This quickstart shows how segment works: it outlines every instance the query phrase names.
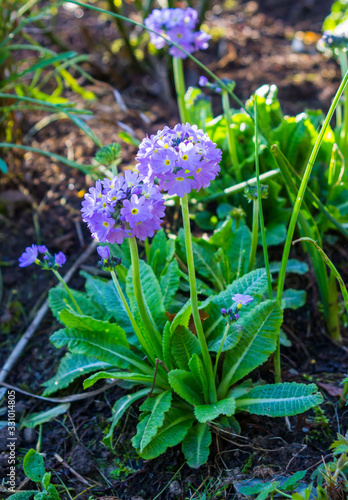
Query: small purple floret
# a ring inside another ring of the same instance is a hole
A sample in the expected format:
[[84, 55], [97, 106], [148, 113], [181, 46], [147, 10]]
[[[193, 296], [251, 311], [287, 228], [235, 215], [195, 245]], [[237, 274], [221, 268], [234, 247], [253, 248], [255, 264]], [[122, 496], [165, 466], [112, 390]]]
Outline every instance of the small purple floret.
[[221, 310], [221, 314], [224, 315], [228, 314], [227, 313], [227, 309], [226, 308], [222, 308]]
[[43, 254], [48, 252], [48, 250], [46, 246], [45, 245], [41, 245], [37, 247], [39, 253]]
[[250, 303], [255, 299], [249, 295], [240, 294], [236, 294], [232, 296], [232, 300], [243, 306], [244, 306]]
[[178, 48], [170, 43], [173, 42], [177, 44], [190, 54], [198, 50], [204, 50], [208, 48], [208, 43], [212, 36], [203, 31], [194, 31], [198, 20], [198, 14], [196, 10], [190, 7], [185, 9], [175, 8], [154, 9], [147, 19], [145, 19], [145, 24], [147, 28], [156, 32], [150, 32], [150, 39], [157, 49], [162, 49], [166, 44], [170, 47], [169, 52], [173, 57], [185, 59], [188, 55]]
[[31, 247], [27, 247], [25, 251], [26, 252], [23, 252], [19, 259], [19, 267], [26, 267], [34, 263], [36, 260], [38, 256], [38, 246], [33, 244]]
[[107, 260], [110, 256], [110, 251], [108, 247], [109, 246], [98, 246], [97, 249], [97, 251], [99, 255], [102, 259]]
[[203, 76], [200, 76], [198, 84], [200, 85], [198, 86], [205, 87], [207, 85], [208, 81], [207, 77]]
[[59, 252], [59, 253], [54, 255], [54, 262], [56, 266], [60, 267], [64, 265], [66, 261], [66, 257], [63, 252]]

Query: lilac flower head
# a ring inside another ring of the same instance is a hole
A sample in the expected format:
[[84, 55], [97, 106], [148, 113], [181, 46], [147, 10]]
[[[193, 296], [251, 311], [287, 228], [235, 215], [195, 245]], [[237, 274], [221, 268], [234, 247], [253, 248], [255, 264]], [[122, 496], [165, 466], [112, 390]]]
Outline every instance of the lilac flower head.
[[97, 248], [97, 252], [102, 259], [107, 260], [110, 256], [110, 251], [108, 247], [109, 246], [98, 246]]
[[171, 44], [171, 42], [177, 43], [181, 47], [190, 54], [198, 50], [204, 50], [208, 48], [208, 42], [212, 36], [202, 31], [194, 31], [197, 23], [198, 16], [197, 11], [190, 7], [185, 9], [175, 8], [154, 9], [147, 19], [145, 19], [145, 24], [147, 28], [152, 30], [157, 33], [150, 32], [150, 39], [157, 49], [162, 49], [167, 43], [170, 47], [169, 52], [172, 56], [184, 59], [188, 56], [183, 51]]
[[185, 124], [178, 124], [172, 129], [166, 127], [150, 137], [146, 137], [141, 143], [136, 158], [138, 162], [137, 166], [140, 176], [146, 182], [152, 183], [157, 178], [160, 182], [159, 186], [172, 195], [176, 194], [181, 197], [193, 189], [199, 190], [209, 186], [211, 181], [214, 180], [220, 170], [219, 164], [222, 154], [206, 133], [195, 125]]
[[[105, 242], [121, 244], [124, 239], [135, 236], [142, 240], [153, 236], [155, 231], [160, 229], [164, 213], [164, 201], [159, 189], [142, 178], [139, 173], [127, 170], [124, 176], [116, 176], [111, 179], [98, 180], [96, 186], [89, 189], [82, 204], [82, 219], [87, 223], [93, 237], [101, 242]], [[97, 247], [102, 248], [105, 253], [105, 247]], [[99, 255], [103, 258], [102, 254], [98, 251]]]
[[26, 249], [19, 258], [19, 267], [26, 267], [32, 264], [37, 260], [38, 256], [38, 246], [33, 244], [31, 247], [27, 247]]
[[59, 253], [54, 255], [54, 261], [55, 267], [60, 267], [64, 265], [66, 261], [66, 257], [63, 252], [59, 252]]
[[240, 294], [236, 294], [232, 296], [232, 300], [237, 303], [239, 307], [244, 306], [250, 303], [255, 299], [249, 295]]

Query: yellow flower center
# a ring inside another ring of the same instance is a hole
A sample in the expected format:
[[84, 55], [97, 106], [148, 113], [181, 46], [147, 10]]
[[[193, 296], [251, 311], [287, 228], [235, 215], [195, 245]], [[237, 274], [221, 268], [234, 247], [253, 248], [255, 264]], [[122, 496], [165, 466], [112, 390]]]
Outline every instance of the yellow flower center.
[[186, 154], [185, 153], [182, 157], [182, 159], [186, 161], [187, 159], [188, 161], [188, 155]]
[[117, 199], [116, 195], [115, 197], [114, 195], [112, 198], [112, 201], [116, 201]]
[[182, 177], [177, 177], [176, 181], [177, 180], [178, 181], [182, 181], [185, 179]]
[[107, 222], [105, 222], [103, 223], [104, 227], [109, 227], [109, 223]]
[[169, 145], [167, 144], [165, 144], [164, 147], [166, 149], [168, 149]]
[[105, 202], [103, 204], [103, 208], [107, 208], [105, 207], [107, 206]]
[[138, 209], [137, 208], [133, 208], [131, 212], [134, 216], [135, 215], [138, 213]]
[[164, 162], [166, 166], [170, 165], [170, 160], [166, 159], [168, 160], [164, 160], [166, 161]]
[[199, 172], [203, 169], [199, 168], [198, 168], [196, 172], [197, 173], [201, 173]]

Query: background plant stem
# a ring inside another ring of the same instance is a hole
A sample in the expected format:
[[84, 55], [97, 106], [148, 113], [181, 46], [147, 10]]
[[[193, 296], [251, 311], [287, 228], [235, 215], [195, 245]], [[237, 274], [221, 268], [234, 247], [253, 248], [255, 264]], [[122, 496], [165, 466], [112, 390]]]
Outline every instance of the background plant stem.
[[185, 92], [186, 92], [183, 67], [183, 60], [178, 57], [173, 57], [173, 68], [175, 87], [177, 96], [177, 100], [179, 109], [180, 119], [183, 124], [189, 121], [188, 114], [186, 109], [185, 100]]

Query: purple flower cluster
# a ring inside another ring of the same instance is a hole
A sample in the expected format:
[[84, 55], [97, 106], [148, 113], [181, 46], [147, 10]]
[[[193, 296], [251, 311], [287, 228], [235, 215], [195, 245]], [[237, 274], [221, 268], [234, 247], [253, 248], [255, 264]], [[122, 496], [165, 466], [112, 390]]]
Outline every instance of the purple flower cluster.
[[176, 195], [182, 197], [193, 189], [199, 190], [209, 186], [211, 181], [215, 178], [220, 170], [219, 164], [222, 154], [206, 133], [195, 125], [185, 124], [177, 124], [173, 129], [166, 127], [155, 134], [145, 138], [141, 143], [136, 158], [138, 162], [137, 167], [141, 177], [147, 182], [153, 183], [155, 179], [159, 179], [159, 187], [167, 191], [169, 195]]
[[[27, 247], [26, 249], [19, 258], [19, 267], [26, 267], [34, 263], [40, 265], [44, 270], [53, 269], [61, 268], [60, 267], [65, 264], [66, 260], [66, 256], [61, 252], [52, 256], [45, 245], [40, 245], [38, 246], [34, 244], [30, 247]], [[39, 254], [45, 254], [42, 262], [39, 258]]]
[[154, 9], [145, 22], [146, 27], [157, 33], [150, 32], [151, 41], [157, 49], [163, 48], [167, 43], [170, 47], [169, 52], [172, 56], [184, 59], [188, 56], [183, 51], [171, 44], [173, 42], [179, 45], [190, 54], [198, 50], [203, 50], [208, 48], [208, 42], [212, 36], [202, 31], [194, 31], [197, 23], [198, 15], [197, 11], [192, 8], [180, 9], [182, 8], [165, 8], [163, 9]]
[[144, 181], [137, 172], [127, 170], [124, 176], [116, 176], [111, 179], [98, 180], [85, 196], [81, 210], [83, 220], [87, 223], [93, 237], [101, 242], [117, 243], [121, 244], [125, 238], [137, 236], [141, 241], [153, 236], [155, 231], [160, 228], [165, 209], [163, 197], [156, 186]]
[[200, 76], [198, 83], [200, 87], [207, 87], [213, 90], [217, 93], [221, 93], [221, 88], [216, 84], [211, 84], [208, 80], [208, 78], [204, 76]]

